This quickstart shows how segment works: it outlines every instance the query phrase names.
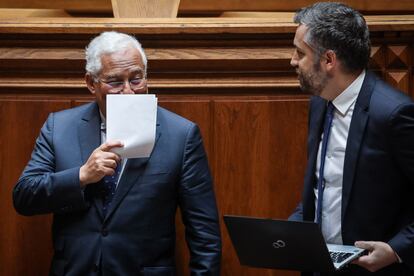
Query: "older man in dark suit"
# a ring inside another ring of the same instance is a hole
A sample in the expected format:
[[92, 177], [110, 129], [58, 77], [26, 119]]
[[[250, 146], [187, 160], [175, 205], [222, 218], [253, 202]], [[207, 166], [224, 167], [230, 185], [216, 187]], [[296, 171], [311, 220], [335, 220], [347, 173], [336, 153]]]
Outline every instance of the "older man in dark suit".
[[[113, 32], [106, 32], [95, 38], [86, 49], [86, 83], [91, 93], [95, 95], [96, 101], [79, 107], [51, 114], [42, 128], [30, 160], [14, 189], [13, 197], [16, 210], [24, 215], [53, 213], [53, 237], [54, 253], [50, 275], [175, 275], [175, 209], [180, 208], [186, 231], [186, 238], [190, 252], [190, 270], [193, 275], [219, 275], [220, 268], [221, 244], [217, 210], [210, 172], [198, 127], [193, 123], [162, 108], [158, 108], [155, 145], [150, 157], [123, 160], [110, 149], [123, 146], [120, 141], [105, 141], [106, 94], [147, 93], [146, 71], [147, 63], [145, 54], [137, 40], [129, 35]], [[111, 180], [104, 182], [109, 176], [114, 176]]]

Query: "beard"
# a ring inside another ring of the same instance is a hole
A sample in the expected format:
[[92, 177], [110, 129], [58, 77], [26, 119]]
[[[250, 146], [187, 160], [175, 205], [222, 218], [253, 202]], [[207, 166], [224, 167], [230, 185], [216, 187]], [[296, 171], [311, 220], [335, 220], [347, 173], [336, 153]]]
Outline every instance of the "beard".
[[301, 90], [305, 92], [309, 92], [315, 95], [319, 96], [324, 88], [325, 88], [328, 81], [328, 76], [321, 71], [318, 63], [313, 66], [313, 70], [309, 70], [308, 72], [303, 71], [298, 68], [297, 71], [299, 81]]

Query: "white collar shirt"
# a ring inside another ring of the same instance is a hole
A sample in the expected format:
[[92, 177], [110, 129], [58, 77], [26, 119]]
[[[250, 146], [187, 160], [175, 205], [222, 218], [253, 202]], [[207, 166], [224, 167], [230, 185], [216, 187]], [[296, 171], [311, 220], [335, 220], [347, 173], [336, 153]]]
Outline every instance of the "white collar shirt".
[[[348, 135], [355, 104], [363, 83], [366, 74], [364, 70], [343, 92], [332, 101], [334, 108], [334, 114], [329, 137], [325, 159], [324, 175], [325, 185], [323, 194], [322, 213], [322, 233], [327, 243], [339, 244], [343, 244], [341, 232], [341, 217], [343, 178], [343, 174], [345, 153]], [[319, 172], [321, 156], [321, 148], [323, 133], [320, 141], [315, 172], [317, 179], [319, 178]], [[315, 211], [317, 206], [318, 196], [317, 188], [314, 189], [315, 199]]]

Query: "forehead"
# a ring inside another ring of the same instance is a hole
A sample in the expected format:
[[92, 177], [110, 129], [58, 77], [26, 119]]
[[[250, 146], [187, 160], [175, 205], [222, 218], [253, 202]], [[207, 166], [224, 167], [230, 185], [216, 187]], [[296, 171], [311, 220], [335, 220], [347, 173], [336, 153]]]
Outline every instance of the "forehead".
[[305, 49], [311, 50], [311, 48], [305, 41], [305, 37], [307, 33], [308, 29], [306, 25], [299, 25], [296, 31], [294, 39], [294, 45], [298, 48], [302, 49], [303, 50], [307, 50]]
[[142, 58], [138, 50], [133, 47], [113, 53], [107, 54], [103, 54], [101, 58], [102, 65], [102, 69], [101, 73], [104, 74], [108, 74], [108, 73], [116, 75], [124, 74], [133, 71], [145, 71], [145, 66], [143, 62]]

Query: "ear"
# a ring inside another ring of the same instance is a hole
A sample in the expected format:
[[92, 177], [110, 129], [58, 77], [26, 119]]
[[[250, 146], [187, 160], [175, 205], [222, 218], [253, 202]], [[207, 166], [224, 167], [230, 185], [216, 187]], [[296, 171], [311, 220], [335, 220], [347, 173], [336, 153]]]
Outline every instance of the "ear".
[[85, 76], [85, 82], [89, 91], [92, 93], [90, 94], [95, 94], [96, 90], [95, 92], [96, 88], [95, 89], [96, 82], [94, 80], [93, 76], [89, 73], [86, 73]]
[[324, 53], [323, 57], [325, 58], [321, 59], [325, 68], [327, 72], [332, 72], [337, 66], [337, 58], [336, 53], [332, 50], [328, 50]]

